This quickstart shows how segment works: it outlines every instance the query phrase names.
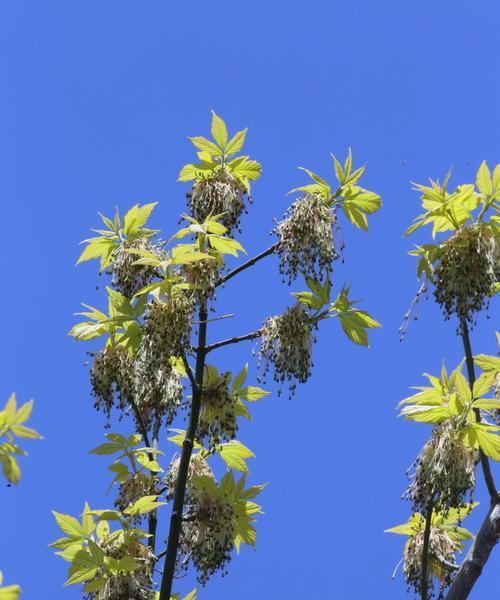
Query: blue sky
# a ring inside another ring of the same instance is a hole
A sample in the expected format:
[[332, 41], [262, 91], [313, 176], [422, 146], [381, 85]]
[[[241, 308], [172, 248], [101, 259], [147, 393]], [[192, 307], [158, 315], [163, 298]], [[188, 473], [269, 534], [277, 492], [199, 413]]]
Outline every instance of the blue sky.
[[[399, 499], [407, 484], [405, 473], [430, 430], [396, 419], [395, 405], [426, 371], [437, 372], [444, 358], [451, 368], [462, 358], [454, 323], [445, 323], [432, 301], [422, 304], [403, 344], [398, 341], [398, 327], [416, 289], [413, 259], [405, 254], [413, 242], [400, 236], [420, 208], [409, 182], [442, 176], [453, 166], [455, 183], [471, 181], [481, 160], [499, 161], [498, 3], [494, 1], [387, 1], [333, 0], [254, 2], [184, 2], [113, 0], [20, 0], [0, 6], [0, 152], [4, 250], [0, 255], [3, 277], [1, 398], [16, 390], [20, 400], [36, 399], [33, 425], [45, 435], [44, 441], [30, 444], [20, 487], [0, 490], [4, 516], [0, 563], [8, 582], [20, 582], [27, 598], [79, 599], [78, 588], [62, 588], [67, 566], [46, 547], [58, 535], [50, 510], [78, 514], [86, 500], [98, 508], [113, 503], [104, 493], [109, 480], [105, 460], [87, 453], [102, 440], [104, 417], [92, 410], [85, 353], [97, 346], [74, 343], [66, 334], [82, 301], [102, 306], [103, 282], [92, 263], [75, 269], [79, 243], [98, 222], [97, 209], [107, 214], [139, 202], [159, 201], [152, 222], [170, 236], [185, 205], [186, 185], [175, 182], [179, 168], [194, 156], [186, 135], [207, 134], [211, 107], [224, 117], [233, 130], [249, 126], [248, 151], [264, 165], [263, 178], [254, 186], [254, 206], [244, 220], [242, 241], [251, 256], [269, 245], [268, 232], [287, 206], [286, 191], [304, 181], [296, 167], [302, 164], [332, 179], [330, 151], [342, 156], [351, 145], [357, 164], [368, 163], [365, 185], [383, 195], [384, 209], [372, 219], [368, 235], [345, 225], [346, 264], [335, 264], [335, 287], [350, 281], [354, 294], [384, 325], [368, 350], [351, 345], [334, 322], [324, 323], [314, 350], [315, 373], [291, 401], [274, 393], [254, 406], [254, 423], [242, 427], [240, 438], [258, 455], [251, 463], [252, 482], [271, 482], [262, 497], [265, 513], [259, 521], [257, 551], [245, 550], [232, 561], [228, 578], [214, 577], [199, 598], [286, 598], [297, 600], [345, 598], [400, 599], [406, 590], [402, 577], [390, 578], [402, 551], [403, 539], [381, 531], [406, 519], [410, 507]], [[280, 282], [274, 257], [220, 291], [220, 313], [235, 312], [238, 318], [213, 326], [210, 340], [247, 332], [287, 305], [290, 291]], [[475, 352], [494, 352], [494, 307], [472, 333]], [[498, 590], [496, 551], [471, 598], [485, 598]], [[236, 369], [252, 359], [250, 344], [219, 354], [217, 364], [221, 369]], [[468, 523], [475, 530], [487, 505], [482, 481], [476, 494], [482, 504]], [[190, 578], [178, 582], [181, 592], [192, 588]], [[114, 429], [129, 432], [129, 423], [123, 422]]]

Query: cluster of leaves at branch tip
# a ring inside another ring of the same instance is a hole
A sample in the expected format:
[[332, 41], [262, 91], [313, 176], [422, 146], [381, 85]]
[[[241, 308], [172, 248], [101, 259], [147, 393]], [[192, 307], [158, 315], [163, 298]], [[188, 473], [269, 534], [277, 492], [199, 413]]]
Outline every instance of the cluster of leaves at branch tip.
[[290, 193], [301, 192], [302, 196], [292, 204], [283, 217], [276, 225], [274, 231], [278, 238], [279, 271], [289, 284], [300, 274], [320, 280], [330, 276], [333, 261], [339, 258], [342, 248], [336, 248], [333, 227], [339, 228], [337, 212], [340, 208], [350, 222], [365, 231], [369, 228], [367, 215], [375, 213], [381, 206], [381, 200], [378, 195], [359, 186], [358, 183], [365, 170], [364, 166], [353, 170], [352, 155], [350, 149], [343, 166], [332, 154], [334, 169], [338, 182], [335, 189], [317, 174], [305, 168], [300, 168], [315, 182], [293, 189]]
[[192, 189], [187, 193], [188, 207], [193, 218], [201, 222], [215, 214], [221, 214], [221, 222], [229, 232], [240, 229], [240, 218], [245, 209], [245, 200], [251, 201], [250, 192], [250, 182], [258, 179], [261, 174], [261, 164], [245, 155], [235, 157], [243, 148], [246, 139], [247, 129], [239, 131], [230, 139], [226, 123], [212, 110], [211, 132], [213, 141], [200, 136], [188, 138], [198, 150], [197, 156], [200, 162], [187, 164], [181, 169], [178, 180], [187, 182], [194, 181]]
[[[25, 424], [31, 416], [33, 405], [33, 401], [29, 401], [19, 406], [17, 402], [16, 395], [12, 394], [7, 401], [4, 407], [0, 412], [0, 462], [2, 465], [2, 473], [9, 485], [19, 483], [21, 472], [16, 456], [26, 456], [26, 451], [17, 444], [15, 438], [28, 439], [41, 439], [42, 437], [39, 433]], [[3, 574], [0, 570], [0, 600], [18, 600], [21, 593], [21, 589], [19, 585], [13, 585], [3, 586]]]
[[[446, 513], [434, 512], [431, 519], [427, 571], [426, 576], [429, 590], [433, 591], [435, 579], [438, 583], [437, 590], [437, 598], [443, 598], [445, 590], [450, 584], [455, 572], [455, 554], [464, 548], [463, 542], [473, 538], [472, 533], [459, 525], [478, 503], [464, 505], [459, 509], [450, 509]], [[413, 589], [417, 594], [421, 594], [422, 570], [422, 560], [424, 540], [425, 518], [421, 513], [416, 512], [412, 514], [406, 523], [386, 530], [388, 532], [408, 536], [404, 551], [404, 561], [403, 570], [409, 590]]]
[[[443, 365], [439, 376], [425, 375], [430, 385], [416, 387], [417, 392], [400, 402], [400, 415], [409, 420], [433, 425], [432, 433], [415, 462], [410, 485], [405, 494], [406, 499], [411, 500], [415, 513], [408, 523], [417, 526], [405, 549], [403, 570], [409, 586], [419, 593], [421, 584], [423, 529], [420, 525], [431, 504], [433, 508], [431, 535], [429, 541], [429, 584], [434, 576], [439, 580], [439, 595], [450, 583], [455, 569], [449, 566], [454, 564], [454, 554], [461, 549], [460, 541], [467, 537], [456, 537], [457, 528], [451, 527], [451, 532], [436, 531], [434, 525], [441, 522], [451, 525], [454, 520], [459, 522], [469, 511], [476, 482], [475, 470], [479, 459], [479, 450], [494, 461], [500, 461], [500, 428], [496, 423], [500, 408], [500, 400], [496, 395], [495, 388], [500, 372], [500, 357], [477, 354], [474, 358], [476, 366], [483, 370], [471, 389], [463, 373], [463, 362], [449, 374]], [[388, 531], [404, 533], [397, 528]], [[481, 416], [481, 421], [477, 420], [477, 410]], [[458, 528], [459, 533], [463, 536], [465, 531]]]
[[475, 184], [461, 184], [452, 192], [448, 191], [449, 173], [442, 182], [430, 180], [430, 186], [416, 184], [415, 189], [421, 193], [422, 205], [426, 212], [418, 216], [404, 234], [408, 235], [426, 225], [432, 225], [432, 238], [444, 233], [448, 235], [437, 244], [429, 243], [418, 246], [409, 253], [419, 258], [417, 276], [433, 286], [435, 299], [442, 308], [446, 319], [456, 314], [460, 322], [475, 325], [475, 314], [489, 306], [490, 298], [500, 290], [500, 164], [491, 172], [484, 161], [477, 171]]
[[[194, 446], [187, 469], [187, 480], [175, 571], [178, 575], [192, 564], [202, 585], [217, 571], [225, 573], [233, 552], [243, 544], [256, 545], [255, 518], [262, 508], [252, 500], [265, 488], [261, 485], [246, 486], [248, 461], [255, 454], [236, 438], [240, 418], [251, 419], [250, 404], [269, 394], [256, 385], [247, 385], [248, 364], [234, 376], [204, 362], [202, 384], [195, 382], [190, 357], [215, 349], [191, 347], [196, 312], [204, 315], [206, 307], [214, 309], [216, 287], [223, 283], [227, 259], [246, 253], [241, 243], [232, 237], [250, 200], [250, 184], [260, 176], [261, 166], [247, 156], [238, 156], [246, 140], [246, 128], [230, 138], [225, 121], [212, 112], [212, 140], [202, 137], [189, 138], [197, 149], [199, 162], [183, 166], [178, 180], [193, 182], [188, 197], [189, 214], [182, 215], [183, 226], [165, 241], [159, 237], [160, 231], [147, 227], [156, 203], [136, 204], [121, 217], [118, 211], [112, 219], [100, 214], [104, 227], [87, 240], [77, 263], [99, 259], [100, 270], [112, 278], [107, 290], [107, 312], [84, 304], [83, 320], [72, 328], [69, 334], [79, 341], [102, 340], [102, 348], [91, 352], [90, 380], [96, 408], [105, 412], [108, 428], [112, 414], [134, 417], [137, 432], [127, 437], [116, 433], [106, 433], [107, 441], [93, 450], [94, 454], [112, 456], [110, 487], [118, 488], [113, 510], [93, 511], [86, 505], [81, 522], [71, 516], [54, 513], [66, 536], [53, 544], [70, 564], [67, 584], [84, 584], [84, 592], [93, 600], [158, 600], [154, 577], [158, 557], [155, 553], [155, 511], [173, 499], [180, 480], [181, 458], [174, 456], [165, 474], [160, 464], [163, 454], [156, 448], [163, 427], [169, 427], [199, 391], [200, 410], [196, 431], [185, 446]], [[353, 169], [351, 151], [343, 165], [333, 158], [338, 185], [335, 190], [313, 172], [305, 170], [315, 183], [295, 190], [305, 195], [294, 202], [276, 229], [279, 242], [262, 256], [278, 251], [281, 273], [291, 281], [300, 273], [306, 279], [307, 291], [292, 293], [296, 302], [282, 314], [266, 319], [258, 331], [241, 339], [262, 338], [259, 361], [265, 374], [272, 367], [275, 381], [288, 383], [291, 391], [311, 375], [314, 334], [321, 320], [337, 317], [346, 336], [356, 344], [368, 346], [368, 330], [381, 325], [365, 311], [358, 308], [346, 286], [331, 300], [332, 261], [338, 256], [333, 230], [338, 228], [338, 209], [359, 228], [367, 230], [367, 216], [377, 211], [381, 204], [379, 196], [358, 186], [365, 167]], [[228, 469], [218, 480], [209, 461], [218, 455]], [[186, 440], [186, 431], [175, 429], [169, 439], [180, 447]], [[189, 379], [194, 396], [185, 395], [185, 382]], [[141, 528], [145, 516], [148, 521], [148, 533]], [[195, 590], [185, 600], [196, 598]]]

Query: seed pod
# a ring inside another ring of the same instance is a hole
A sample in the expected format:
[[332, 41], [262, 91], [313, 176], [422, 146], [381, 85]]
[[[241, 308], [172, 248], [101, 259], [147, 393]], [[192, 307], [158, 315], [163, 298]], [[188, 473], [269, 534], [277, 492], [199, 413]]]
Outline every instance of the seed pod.
[[475, 465], [478, 457], [476, 450], [464, 445], [455, 429], [448, 425], [435, 427], [432, 436], [424, 446], [415, 464], [415, 471], [413, 480], [404, 496], [412, 502], [416, 511], [425, 512], [431, 500], [435, 509], [445, 515], [449, 509], [463, 507], [470, 501], [475, 485]]
[[268, 318], [264, 323], [262, 330], [261, 343], [258, 358], [259, 366], [263, 373], [264, 379], [272, 363], [274, 370], [273, 376], [275, 381], [281, 384], [288, 380], [290, 396], [294, 393], [297, 382], [303, 383], [310, 377], [312, 365], [312, 344], [316, 341], [311, 330], [315, 327], [303, 306], [297, 303], [281, 315]]
[[192, 189], [187, 195], [189, 209], [193, 218], [200, 222], [204, 221], [211, 215], [222, 215], [220, 221], [230, 232], [235, 229], [239, 231], [240, 217], [245, 208], [245, 199], [247, 191], [240, 181], [224, 169], [220, 169], [210, 177], [196, 182]]
[[498, 237], [493, 232], [489, 225], [481, 223], [461, 228], [448, 239], [441, 247], [442, 252], [435, 272], [434, 281], [435, 288], [434, 295], [437, 302], [441, 305], [446, 319], [450, 318], [452, 314], [456, 314], [460, 320], [473, 324], [475, 314], [488, 306], [490, 297], [494, 286], [500, 279], [500, 266]]
[[284, 219], [276, 225], [275, 230], [279, 240], [277, 252], [279, 256], [279, 271], [291, 283], [297, 276], [301, 272], [316, 279], [321, 279], [332, 271], [332, 263], [338, 256], [335, 248], [333, 234], [333, 227], [335, 220], [335, 214], [324, 202], [320, 196], [313, 194], [307, 194], [293, 203], [286, 213]]
[[138, 265], [134, 264], [141, 256], [127, 251], [134, 250], [145, 251], [154, 254], [159, 257], [163, 257], [165, 255], [163, 243], [153, 243], [149, 238], [141, 237], [130, 241], [123, 241], [113, 255], [109, 272], [112, 276], [112, 284], [120, 293], [128, 298], [132, 298], [134, 294], [147, 285], [156, 277], [160, 275], [157, 269], [149, 265]]

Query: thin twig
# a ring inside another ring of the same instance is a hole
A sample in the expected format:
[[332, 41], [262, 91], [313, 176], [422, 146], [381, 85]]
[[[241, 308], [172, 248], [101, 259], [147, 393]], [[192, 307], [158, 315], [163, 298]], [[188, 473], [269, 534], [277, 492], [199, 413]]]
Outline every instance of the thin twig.
[[[143, 438], [144, 443], [146, 447], [151, 448], [151, 445], [146, 427], [140, 411], [134, 398], [130, 396], [130, 403], [134, 412], [139, 430]], [[148, 528], [149, 538], [148, 543], [149, 547], [154, 554], [155, 550], [156, 535], [157, 523], [157, 518], [156, 511], [149, 512], [148, 523]], [[155, 460], [154, 455], [148, 452], [148, 458], [151, 462]], [[150, 471], [152, 478], [156, 477], [154, 471]]]
[[183, 351], [181, 357], [186, 370], [187, 375], [189, 379], [193, 389], [197, 387], [197, 384], [191, 368], [187, 359], [185, 352]]
[[217, 287], [224, 284], [238, 274], [243, 271], [252, 266], [259, 261], [267, 256], [274, 253], [277, 249], [279, 244], [276, 243], [267, 249], [228, 273], [224, 276], [220, 278], [218, 282], [214, 285]]
[[207, 353], [224, 346], [237, 343], [244, 341], [252, 340], [261, 336], [263, 331], [264, 330], [260, 329], [245, 335], [232, 337], [212, 344], [205, 347], [205, 352]]

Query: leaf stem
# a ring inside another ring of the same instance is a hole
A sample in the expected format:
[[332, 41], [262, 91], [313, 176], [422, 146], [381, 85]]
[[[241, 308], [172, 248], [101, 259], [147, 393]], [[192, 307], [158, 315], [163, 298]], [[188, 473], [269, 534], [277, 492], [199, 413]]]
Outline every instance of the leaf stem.
[[[460, 332], [463, 343], [470, 390], [472, 395], [475, 381], [475, 373], [473, 356], [467, 323], [464, 319], [460, 319]], [[499, 496], [493, 477], [491, 470], [490, 463], [487, 457], [481, 449], [479, 449], [480, 460], [486, 485], [490, 498], [491, 503], [493, 504], [499, 501]], [[479, 409], [474, 409], [476, 421], [481, 423], [481, 417]]]
[[207, 317], [207, 306], [204, 302], [199, 308], [199, 320], [198, 347], [196, 351], [196, 362], [194, 380], [192, 387], [192, 397], [189, 423], [183, 443], [174, 495], [166, 553], [165, 563], [162, 576], [159, 600], [170, 600], [171, 596], [182, 524], [182, 518], [188, 475], [189, 465], [197, 429], [201, 404], [204, 371], [206, 355]]

